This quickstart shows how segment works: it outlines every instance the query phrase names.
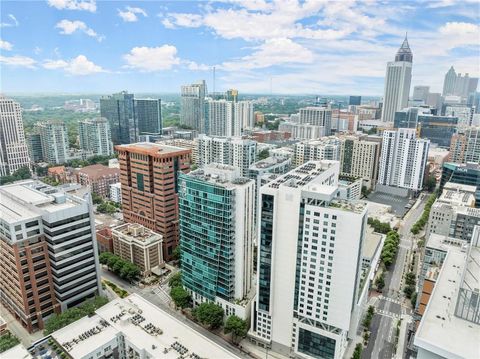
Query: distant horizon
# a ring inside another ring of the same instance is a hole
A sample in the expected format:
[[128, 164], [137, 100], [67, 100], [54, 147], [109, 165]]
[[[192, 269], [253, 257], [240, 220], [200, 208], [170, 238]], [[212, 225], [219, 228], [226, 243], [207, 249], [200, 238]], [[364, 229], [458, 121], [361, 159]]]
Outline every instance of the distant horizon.
[[[1, 1], [0, 28], [0, 64], [2, 68], [1, 88], [3, 92], [15, 94], [62, 93], [110, 93], [116, 88], [133, 88], [139, 93], [168, 93], [200, 78], [206, 79], [208, 88], [236, 88], [245, 94], [303, 95], [327, 93], [343, 96], [355, 93], [376, 97], [383, 94], [386, 63], [393, 60], [407, 33], [413, 54], [412, 90], [415, 85], [429, 86], [432, 93], [441, 93], [445, 74], [452, 65], [458, 73], [468, 73], [473, 77], [479, 77], [480, 59], [480, 17], [477, 0], [450, 0], [400, 1], [370, 0], [362, 2], [277, 0], [273, 1], [133, 1], [65, 0], [17, 1]], [[216, 79], [213, 87], [213, 68]]]

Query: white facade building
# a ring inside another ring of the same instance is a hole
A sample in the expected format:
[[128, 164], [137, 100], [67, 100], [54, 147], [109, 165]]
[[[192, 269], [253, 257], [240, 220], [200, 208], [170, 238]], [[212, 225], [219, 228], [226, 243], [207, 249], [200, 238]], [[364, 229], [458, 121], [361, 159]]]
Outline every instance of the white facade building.
[[249, 101], [241, 101], [234, 103], [234, 127], [233, 136], [241, 136], [243, 129], [251, 129], [255, 127], [255, 120], [253, 108], [253, 102]]
[[240, 169], [241, 175], [244, 177], [248, 177], [248, 168], [256, 161], [256, 154], [257, 142], [249, 139], [243, 139], [239, 137], [217, 137], [202, 135], [197, 138], [197, 165], [200, 167], [210, 163], [216, 163], [228, 165], [232, 165]]
[[340, 161], [341, 149], [341, 143], [339, 139], [334, 136], [325, 137], [315, 140], [305, 141], [294, 144], [294, 166], [299, 166], [309, 161], [316, 160], [333, 160]]
[[406, 37], [397, 53], [394, 61], [387, 64], [385, 80], [385, 86], [383, 99], [382, 120], [384, 122], [394, 122], [395, 112], [400, 110], [408, 106], [408, 101], [411, 83], [412, 65], [413, 56], [409, 46], [407, 38]]
[[93, 155], [106, 156], [110, 156], [114, 153], [112, 144], [110, 126], [108, 122], [105, 118], [97, 118], [95, 119], [87, 119], [79, 122], [79, 134], [80, 148], [85, 151], [91, 151]]
[[[212, 136], [234, 136], [234, 104], [232, 101], [222, 100], [208, 100], [206, 104], [206, 112], [207, 128], [205, 132], [206, 133]], [[237, 129], [240, 129], [240, 126], [237, 126]]]
[[416, 138], [416, 129], [402, 128], [397, 131], [393, 130], [387, 130], [383, 132], [382, 146], [380, 160], [380, 167], [378, 179], [378, 183], [382, 185], [397, 187], [418, 191], [423, 188], [423, 181], [428, 155], [430, 141], [426, 139], [420, 139]]
[[65, 123], [54, 121], [49, 121], [47, 122], [40, 122], [35, 124], [35, 131], [40, 134], [44, 162], [45, 161], [52, 164], [63, 164], [69, 160], [69, 141]]
[[338, 193], [339, 161], [311, 161], [295, 169], [262, 187], [259, 212], [260, 221], [258, 251], [258, 285], [250, 336], [252, 341], [286, 356], [305, 358], [343, 358], [347, 344], [347, 340], [356, 336], [360, 307], [365, 300], [368, 286], [360, 287], [361, 260], [367, 217], [366, 203], [358, 201], [352, 202], [337, 199]]
[[205, 81], [201, 81], [190, 85], [181, 86], [181, 100], [180, 123], [195, 129], [201, 133], [205, 133], [205, 97], [207, 90]]
[[323, 132], [322, 136], [328, 136], [331, 134], [332, 120], [332, 110], [324, 107], [307, 107], [299, 109], [299, 124], [309, 124], [315, 126], [319, 126], [323, 128]]
[[110, 186], [110, 200], [113, 202], [118, 203], [122, 203], [121, 188], [121, 184], [119, 181], [118, 183], [112, 184]]
[[30, 159], [24, 129], [22, 118], [22, 111], [20, 105], [16, 102], [3, 96], [0, 96], [0, 176], [5, 176], [13, 174], [17, 170], [23, 167], [28, 167], [30, 170]]

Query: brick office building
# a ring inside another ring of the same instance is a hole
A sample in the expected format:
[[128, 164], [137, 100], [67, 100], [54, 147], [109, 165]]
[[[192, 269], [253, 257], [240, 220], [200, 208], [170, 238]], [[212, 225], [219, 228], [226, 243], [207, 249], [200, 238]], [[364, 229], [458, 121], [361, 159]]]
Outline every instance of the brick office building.
[[177, 181], [178, 171], [189, 172], [191, 160], [191, 150], [177, 147], [154, 143], [136, 143], [134, 144], [119, 145], [115, 148], [119, 155], [120, 171], [120, 179], [122, 191], [122, 205], [124, 220], [128, 222], [138, 223], [150, 229], [159, 233], [163, 236], [163, 254], [166, 261], [170, 260], [174, 249], [178, 243], [178, 194]]

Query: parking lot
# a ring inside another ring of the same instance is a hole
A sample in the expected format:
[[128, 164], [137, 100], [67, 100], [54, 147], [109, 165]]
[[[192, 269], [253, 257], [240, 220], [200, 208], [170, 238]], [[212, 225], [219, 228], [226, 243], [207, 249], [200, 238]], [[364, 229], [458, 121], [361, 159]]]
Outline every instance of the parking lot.
[[402, 218], [409, 209], [404, 207], [409, 203], [409, 197], [406, 198], [385, 193], [381, 192], [372, 192], [368, 197], [369, 201], [378, 203], [391, 206], [392, 210], [398, 217]]

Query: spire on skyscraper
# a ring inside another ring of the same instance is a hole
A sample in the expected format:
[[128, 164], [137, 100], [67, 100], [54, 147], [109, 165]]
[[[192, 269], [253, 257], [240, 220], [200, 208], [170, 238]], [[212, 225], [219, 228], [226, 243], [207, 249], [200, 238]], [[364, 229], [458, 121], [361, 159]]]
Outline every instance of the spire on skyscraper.
[[401, 61], [412, 62], [413, 60], [413, 54], [409, 46], [407, 35], [407, 33], [406, 32], [405, 38], [395, 57], [395, 61]]

